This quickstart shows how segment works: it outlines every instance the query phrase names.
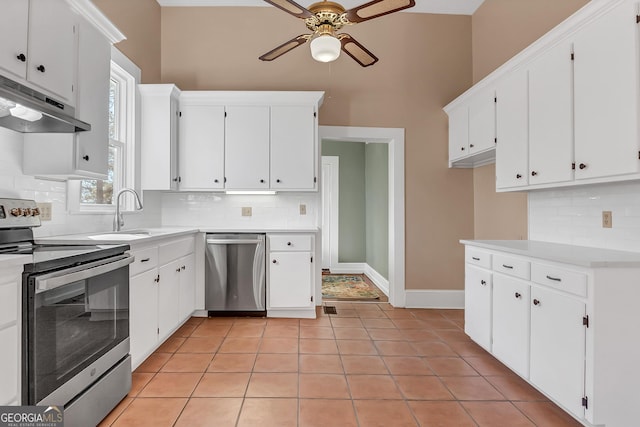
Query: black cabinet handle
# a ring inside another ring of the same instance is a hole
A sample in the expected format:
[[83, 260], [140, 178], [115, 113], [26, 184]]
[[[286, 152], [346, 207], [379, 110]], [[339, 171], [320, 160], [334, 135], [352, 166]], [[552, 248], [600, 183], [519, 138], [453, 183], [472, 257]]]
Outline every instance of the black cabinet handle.
[[183, 265], [182, 267], [181, 265], [181, 270], [185, 270], [186, 268], [187, 267]]
[[175, 178], [172, 180], [175, 182], [181, 182], [181, 177], [179, 176]]
[[146, 259], [141, 259], [140, 262], [142, 263], [150, 261], [150, 258], [144, 258]]
[[214, 179], [214, 183], [218, 183], [220, 181], [218, 179]]
[[534, 299], [533, 302], [534, 305], [537, 306], [541, 304], [541, 303], [538, 299]]
[[159, 283], [160, 277], [158, 274], [157, 276], [154, 280], [154, 282]]
[[470, 148], [474, 148], [474, 144], [470, 144], [469, 146]]
[[481, 280], [481, 285], [484, 285], [482, 286], [486, 285], [486, 281], [485, 280]]
[[509, 269], [513, 269], [514, 267], [509, 265], [503, 264], [502, 266], [505, 268]]
[[465, 147], [461, 147], [461, 151], [465, 151]]
[[84, 159], [82, 160], [89, 161], [90, 158], [89, 155], [86, 155], [82, 157]]
[[291, 246], [292, 244], [292, 242], [287, 242], [287, 246]]
[[46, 70], [44, 66], [45, 65], [39, 65], [36, 69], [41, 72], [44, 73]]
[[274, 264], [278, 263], [276, 262], [278, 261], [274, 259], [272, 262]]
[[519, 179], [523, 178], [522, 177], [522, 175], [520, 174], [516, 174], [516, 178]]
[[22, 62], [25, 62], [26, 60], [26, 56], [22, 53], [18, 55], [17, 56], [16, 58]]
[[521, 294], [517, 292], [515, 294], [515, 298], [521, 298]]
[[178, 271], [178, 274], [181, 270], [179, 266], [176, 270], [177, 273]]
[[587, 165], [583, 163], [580, 163], [579, 166], [580, 169], [582, 170], [588, 167], [587, 166]]
[[264, 183], [266, 181], [264, 179], [260, 179], [260, 183]]
[[276, 182], [279, 183], [282, 181], [280, 179], [276, 179]]
[[472, 257], [473, 260], [478, 261], [481, 259], [477, 257]]
[[531, 174], [532, 176], [536, 176], [539, 174], [535, 171], [532, 171]]
[[558, 278], [547, 275], [546, 278], [553, 281], [561, 282], [562, 279], [560, 278]]

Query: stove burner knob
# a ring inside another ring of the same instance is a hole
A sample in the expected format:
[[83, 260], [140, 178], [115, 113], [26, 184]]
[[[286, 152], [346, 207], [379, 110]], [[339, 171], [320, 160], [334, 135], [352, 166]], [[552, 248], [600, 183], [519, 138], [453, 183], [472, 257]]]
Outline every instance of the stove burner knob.
[[10, 210], [10, 214], [15, 217], [18, 217], [22, 215], [22, 209], [20, 208], [13, 208]]
[[24, 208], [22, 211], [22, 216], [27, 217], [27, 216], [31, 216], [31, 208]]
[[38, 207], [32, 209], [31, 214], [33, 216], [38, 216], [40, 215], [40, 211]]

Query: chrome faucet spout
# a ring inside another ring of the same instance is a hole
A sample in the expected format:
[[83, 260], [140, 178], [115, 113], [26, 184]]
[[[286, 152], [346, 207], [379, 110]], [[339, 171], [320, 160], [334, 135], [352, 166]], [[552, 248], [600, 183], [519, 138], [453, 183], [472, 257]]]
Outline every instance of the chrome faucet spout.
[[120, 200], [122, 194], [128, 192], [134, 194], [135, 198], [136, 209], [139, 210], [143, 209], [142, 203], [138, 194], [134, 189], [128, 188], [123, 188], [117, 193], [116, 198], [116, 210], [114, 218], [113, 226], [113, 230], [117, 232], [120, 231], [122, 226], [124, 226], [124, 220], [121, 213], [120, 208]]

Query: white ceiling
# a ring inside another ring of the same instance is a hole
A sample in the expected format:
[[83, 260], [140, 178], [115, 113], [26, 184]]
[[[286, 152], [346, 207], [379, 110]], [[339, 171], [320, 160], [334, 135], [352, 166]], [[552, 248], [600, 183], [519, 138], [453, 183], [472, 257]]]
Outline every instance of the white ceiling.
[[[416, 4], [413, 8], [405, 10], [408, 12], [419, 13], [454, 14], [472, 15], [484, 0], [416, 0]], [[259, 6], [274, 7], [269, 4], [261, 0], [156, 0], [162, 6], [180, 7], [189, 6]], [[338, 0], [347, 10], [357, 6], [368, 2], [368, 0]], [[317, 1], [311, 0], [297, 0], [296, 2], [302, 6], [307, 7]]]

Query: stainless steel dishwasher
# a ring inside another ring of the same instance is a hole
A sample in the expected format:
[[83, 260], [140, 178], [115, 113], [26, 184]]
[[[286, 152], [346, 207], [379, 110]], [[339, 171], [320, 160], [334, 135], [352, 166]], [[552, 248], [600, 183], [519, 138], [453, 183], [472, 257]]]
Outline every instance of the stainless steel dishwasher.
[[212, 315], [252, 315], [258, 316], [266, 314], [265, 246], [265, 234], [248, 234], [206, 234], [205, 309]]

